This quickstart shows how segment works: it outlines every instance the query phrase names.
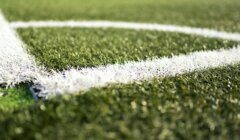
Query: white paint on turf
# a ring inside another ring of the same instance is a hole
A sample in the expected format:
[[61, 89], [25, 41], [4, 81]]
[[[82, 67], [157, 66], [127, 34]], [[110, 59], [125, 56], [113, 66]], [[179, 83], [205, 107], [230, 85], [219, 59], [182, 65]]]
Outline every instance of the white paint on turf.
[[170, 58], [163, 57], [163, 58], [137, 62], [128, 62], [124, 64], [116, 64], [92, 68], [72, 69], [61, 72], [55, 72], [49, 73], [37, 67], [33, 58], [29, 55], [27, 53], [22, 42], [11, 28], [12, 27], [16, 28], [39, 27], [86, 27], [116, 28], [154, 30], [161, 31], [176, 32], [190, 34], [200, 35], [208, 37], [220, 38], [229, 40], [240, 41], [240, 36], [236, 33], [232, 33], [220, 32], [212, 30], [186, 27], [181, 27], [168, 25], [133, 23], [119, 22], [66, 22], [27, 22], [29, 23], [17, 22], [11, 23], [11, 27], [10, 26], [1, 13], [0, 14], [0, 84], [14, 85], [21, 82], [33, 82], [36, 88], [40, 89], [39, 96], [46, 97], [59, 94], [68, 93], [75, 93], [95, 87], [102, 87], [109, 84], [120, 83], [130, 83], [140, 81], [149, 80], [156, 77], [160, 77], [173, 76], [181, 74], [223, 66], [240, 63], [240, 46], [230, 49], [210, 51], [205, 51], [195, 52], [185, 55], [174, 56]]
[[37, 71], [38, 71], [35, 63], [33, 58], [29, 55], [27, 53], [25, 49], [24, 50], [24, 45], [23, 43], [9, 25], [0, 11], [0, 84], [4, 84], [8, 86], [14, 85], [23, 82], [28, 81], [32, 81], [33, 78]]
[[236, 41], [240, 41], [240, 34], [238, 33], [231, 33], [209, 29], [201, 28], [195, 28], [183, 26], [170, 25], [154, 24], [144, 23], [124, 22], [104, 21], [35, 21], [25, 22], [20, 21], [16, 22], [12, 22], [11, 25], [14, 28], [27, 28], [32, 27], [36, 28], [45, 27], [73, 27], [94, 28], [119, 28], [124, 29], [145, 30], [152, 30], [156, 31], [173, 32], [188, 34], [197, 35], [212, 38], [217, 38]]
[[76, 92], [87, 90], [94, 87], [103, 87], [109, 84], [123, 83], [123, 84], [152, 79], [156, 77], [157, 78], [170, 76], [174, 76], [195, 71], [203, 70], [234, 64], [240, 63], [240, 46], [230, 49], [224, 49], [212, 51], [204, 51], [196, 52], [185, 55], [174, 56], [170, 58], [163, 57], [163, 58], [137, 62], [128, 62], [124, 64], [116, 64], [104, 66], [100, 66], [95, 68], [72, 69], [62, 72], [54, 72], [47, 76], [42, 76], [38, 77], [34, 84], [39, 85], [37, 87], [41, 89], [39, 96], [47, 97], [48, 96], [65, 93], [78, 93]]

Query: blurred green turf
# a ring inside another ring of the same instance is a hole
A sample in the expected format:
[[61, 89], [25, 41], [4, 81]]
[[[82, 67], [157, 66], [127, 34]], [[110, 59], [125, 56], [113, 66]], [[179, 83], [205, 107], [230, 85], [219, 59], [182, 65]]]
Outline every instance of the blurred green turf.
[[[108, 86], [103, 88], [95, 88], [76, 96], [66, 96], [56, 97], [48, 101], [40, 102], [35, 106], [27, 85], [20, 85], [14, 88], [6, 89], [0, 88], [0, 94], [7, 91], [8, 95], [0, 97], [0, 139], [130, 139], [236, 139], [240, 139], [240, 65], [226, 67], [198, 72], [167, 78], [159, 78], [149, 81], [124, 85], [120, 84]], [[140, 31], [113, 29], [95, 29], [46, 28], [42, 29], [22, 29], [18, 31], [28, 46], [30, 51], [42, 65], [59, 70], [64, 69], [68, 66], [93, 66], [112, 63], [122, 63], [128, 60], [140, 60], [155, 57], [170, 56], [174, 54], [187, 53], [200, 50], [211, 50], [236, 46], [236, 42], [172, 33], [168, 33], [149, 31]], [[0, 0], [0, 7], [10, 21], [22, 20], [26, 21], [33, 20], [109, 20], [141, 22], [154, 22], [166, 24], [173, 24], [212, 28], [227, 31], [240, 32], [240, 0], [234, 0], [140, 0], [87, 0]]]
[[203, 50], [213, 50], [223, 48], [229, 48], [237, 46], [238, 42], [229, 41], [218, 39], [212, 39], [191, 35], [187, 35], [176, 33], [168, 33], [153, 31], [140, 31], [116, 29], [95, 29], [73, 28], [41, 28], [39, 29], [22, 29], [18, 31], [27, 45], [30, 51], [42, 65], [50, 69], [55, 69], [60, 70], [65, 69], [68, 67], [81, 67], [103, 65], [117, 63], [123, 63], [127, 61], [136, 61], [150, 59], [156, 57], [170, 56], [180, 54], [185, 54], [191, 52]]
[[11, 111], [23, 108], [25, 108], [34, 104], [34, 102], [33, 98], [26, 85], [20, 85], [14, 88], [0, 88], [0, 112], [2, 111], [7, 112], [11, 112]]
[[161, 79], [161, 78], [146, 82], [125, 85], [119, 84], [97, 89], [93, 89], [81, 95], [57, 97], [43, 103], [39, 103], [36, 107], [18, 111], [12, 114], [4, 113], [0, 116], [0, 128], [1, 138], [16, 139], [150, 139], [224, 139], [240, 139], [240, 85], [240, 65], [235, 66], [230, 66], [223, 68], [214, 69], [202, 72], [196, 72], [175, 77]]
[[143, 22], [154, 22], [168, 24], [189, 25], [199, 27], [205, 27], [238, 32], [240, 31], [240, 1], [238, 0], [165, 0], [87, 0], [89, 1], [83, 0], [0, 0], [0, 7], [6, 15], [11, 21], [18, 20], [70, 20], [74, 19], [79, 20], [109, 20]]

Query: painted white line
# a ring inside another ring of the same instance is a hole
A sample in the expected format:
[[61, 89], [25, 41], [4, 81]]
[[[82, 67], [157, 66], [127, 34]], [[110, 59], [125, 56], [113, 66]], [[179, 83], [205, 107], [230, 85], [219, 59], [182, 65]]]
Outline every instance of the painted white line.
[[77, 69], [73, 69], [62, 72], [61, 73], [55, 72], [47, 76], [42, 76], [38, 77], [34, 84], [40, 85], [41, 93], [38, 95], [45, 97], [47, 96], [65, 93], [78, 93], [76, 92], [87, 90], [94, 87], [101, 87], [105, 86], [109, 84], [120, 83], [130, 83], [138, 81], [149, 80], [156, 77], [161, 77], [174, 76], [195, 71], [203, 70], [234, 64], [240, 63], [240, 45], [239, 47], [224, 50], [224, 49], [212, 51], [203, 51], [191, 53], [187, 55], [174, 56], [171, 58], [163, 58], [150, 60], [146, 61], [136, 62], [129, 62], [125, 64], [117, 64], [104, 66], [100, 66], [95, 68], [86, 68], [78, 70]]
[[163, 57], [163, 58], [137, 62], [128, 62], [124, 64], [118, 64], [103, 66], [101, 66], [94, 68], [72, 69], [61, 72], [54, 72], [50, 73], [44, 72], [37, 67], [32, 57], [28, 55], [24, 47], [24, 45], [11, 28], [12, 27], [16, 28], [40, 27], [68, 27], [117, 28], [153, 30], [184, 33], [200, 35], [210, 37], [239, 41], [240, 37], [237, 33], [230, 33], [214, 31], [214, 30], [185, 27], [181, 27], [168, 25], [150, 24], [129, 23], [123, 22], [46, 22], [33, 22], [25, 23], [17, 22], [11, 23], [11, 27], [0, 13], [0, 84], [5, 83], [9, 85], [13, 85], [21, 82], [32, 81], [35, 85], [35, 87], [40, 89], [39, 96], [46, 97], [59, 94], [70, 93], [76, 93], [80, 91], [84, 91], [94, 87], [101, 87], [116, 83], [122, 83], [124, 84], [139, 81], [149, 80], [153, 78], [172, 76], [202, 70], [240, 63], [240, 46], [230, 49], [210, 51], [204, 51], [196, 52], [185, 55], [174, 56], [170, 58]]
[[209, 29], [201, 28], [195, 28], [183, 26], [170, 25], [154, 24], [143, 23], [123, 22], [103, 21], [35, 21], [25, 22], [20, 21], [16, 22], [12, 22], [11, 25], [14, 28], [28, 28], [32, 27], [36, 28], [45, 27], [73, 27], [94, 28], [119, 28], [124, 29], [145, 30], [151, 30], [169, 32], [175, 32], [180, 33], [197, 35], [212, 38], [217, 38], [236, 41], [240, 41], [240, 34], [238, 33], [231, 33]]
[[24, 45], [22, 41], [19, 39], [14, 30], [12, 30], [8, 23], [0, 11], [0, 84], [3, 84], [8, 86], [15, 85], [15, 84], [27, 81], [31, 81], [33, 76], [36, 74], [37, 68], [33, 58], [27, 54], [26, 50], [24, 49]]

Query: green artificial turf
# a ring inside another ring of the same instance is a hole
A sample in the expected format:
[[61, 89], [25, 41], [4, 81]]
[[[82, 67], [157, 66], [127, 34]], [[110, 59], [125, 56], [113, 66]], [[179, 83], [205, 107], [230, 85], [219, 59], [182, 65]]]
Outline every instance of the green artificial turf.
[[5, 15], [12, 21], [19, 20], [23, 20], [27, 21], [32, 20], [103, 20], [109, 20], [141, 22], [154, 22], [166, 24], [170, 24], [187, 25], [199, 27], [205, 27], [238, 32], [240, 31], [240, 0], [182, 0], [175, 0], [87, 0], [89, 1], [81, 0], [12, 0], [0, 0], [1, 4], [0, 5]]
[[[8, 89], [0, 88], [0, 139], [104, 139], [224, 139], [240, 139], [240, 65], [231, 66], [186, 74], [173, 77], [161, 78], [130, 84], [116, 84], [101, 88], [94, 88], [76, 95], [68, 95], [55, 97], [47, 101], [40, 101], [36, 105], [27, 85], [21, 85]], [[143, 60], [159, 57], [183, 54], [201, 50], [214, 50], [222, 48], [230, 48], [237, 46], [239, 42], [205, 38], [197, 36], [153, 31], [140, 31], [117, 29], [94, 29], [72, 28], [44, 28], [30, 29], [18, 29], [19, 34], [27, 45], [31, 54], [35, 56], [38, 63], [49, 69], [61, 70], [70, 67], [86, 67]], [[51, 20], [105, 20], [160, 23], [212, 28], [225, 31], [240, 32], [240, 0], [125, 0], [0, 0], [0, 7], [4, 14], [10, 21]]]
[[122, 85], [123, 84], [109, 86], [104, 88], [93, 89], [83, 94], [75, 96], [65, 96], [57, 97], [43, 103], [39, 103], [38, 107], [16, 112], [12, 114], [3, 114], [0, 118], [0, 132], [2, 138], [15, 139], [78, 139], [167, 139], [240, 139], [240, 85], [240, 65], [237, 65], [200, 72], [196, 72], [180, 76], [154, 80], [141, 83]]
[[19, 85], [19, 86], [12, 88], [0, 88], [0, 113], [1, 111], [5, 112], [9, 112], [23, 108], [25, 108], [34, 104], [34, 102], [33, 98], [26, 85]]
[[116, 29], [95, 29], [73, 28], [49, 28], [33, 29], [19, 29], [18, 32], [28, 46], [30, 53], [34, 55], [40, 64], [50, 69], [55, 69], [60, 70], [65, 69], [68, 67], [87, 67], [117, 63], [123, 63], [127, 61], [136, 61], [149, 59], [157, 57], [169, 56], [203, 50], [213, 50], [223, 48], [230, 48], [238, 45], [238, 43], [236, 42], [217, 39], [212, 39], [191, 35], [187, 35], [176, 33], [168, 33], [153, 31], [140, 31]]

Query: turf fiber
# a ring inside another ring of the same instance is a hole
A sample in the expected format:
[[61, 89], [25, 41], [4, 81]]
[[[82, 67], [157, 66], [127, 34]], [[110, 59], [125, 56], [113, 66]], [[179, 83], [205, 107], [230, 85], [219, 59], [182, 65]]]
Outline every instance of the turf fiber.
[[121, 1], [115, 0], [88, 0], [87, 2], [84, 0], [36, 0], [1, 0], [1, 4], [0, 6], [10, 20], [26, 20], [24, 21], [34, 20], [107, 20], [123, 21], [146, 22], [153, 22], [169, 24], [187, 25], [192, 26], [213, 28], [221, 30], [226, 30], [235, 32], [240, 31], [240, 13], [239, 9], [240, 5], [240, 0], [182, 0], [122, 0]]
[[[76, 95], [70, 95], [58, 96], [46, 101], [35, 103], [29, 89], [32, 83], [25, 83], [12, 88], [0, 87], [0, 139], [104, 139], [213, 139], [240, 139], [240, 65], [234, 65], [176, 76], [176, 77], [156, 78], [152, 80], [129, 84], [116, 84], [101, 88], [94, 88], [84, 92], [80, 92]], [[231, 48], [239, 44], [238, 42], [216, 39], [212, 39], [191, 35], [187, 35], [176, 33], [168, 33], [152, 31], [141, 31], [114, 29], [55, 28], [17, 29], [20, 36], [27, 45], [27, 49], [36, 59], [39, 65], [45, 66], [49, 70], [53, 69], [61, 71], [70, 67], [94, 67], [100, 65], [123, 63], [127, 61], [136, 61], [188, 53], [203, 50], [214, 50], [222, 48]], [[234, 32], [240, 32], [240, 0], [234, 0], [149, 0], [87, 0], [0, 0], [0, 7], [7, 19], [11, 21], [52, 20], [102, 20], [125, 21], [168, 24], [208, 28]]]
[[0, 88], [0, 111], [9, 112], [13, 111], [18, 109], [25, 108], [34, 104], [34, 101], [32, 97], [30, 91], [29, 93], [28, 85], [20, 85], [14, 88]]
[[240, 112], [239, 108], [240, 98], [239, 92], [240, 72], [240, 65], [235, 66], [229, 66], [224, 68], [214, 69], [202, 72], [196, 72], [175, 77], [161, 79], [126, 85], [113, 85], [103, 88], [96, 88], [76, 96], [66, 96], [56, 97], [48, 101], [38, 103], [38, 105], [24, 110], [18, 110], [11, 114], [7, 113], [3, 113], [0, 118], [0, 131], [2, 138], [48, 139], [72, 139], [70, 138], [89, 139], [189, 139], [193, 138], [200, 139], [239, 139]]
[[154, 31], [141, 31], [117, 29], [95, 29], [73, 28], [45, 28], [35, 29], [29, 28], [31, 29], [19, 29], [18, 31], [22, 38], [25, 42], [31, 54], [33, 54], [38, 61], [40, 65], [45, 66], [49, 69], [61, 70], [71, 67], [90, 67], [109, 64], [122, 63], [129, 61], [137, 61], [163, 57], [163, 56], [170, 57], [173, 55], [186, 54], [192, 52], [206, 50], [214, 50], [223, 48], [226, 49], [238, 46], [238, 42], [216, 39], [212, 39], [191, 35], [187, 35], [176, 33], [169, 33]]

